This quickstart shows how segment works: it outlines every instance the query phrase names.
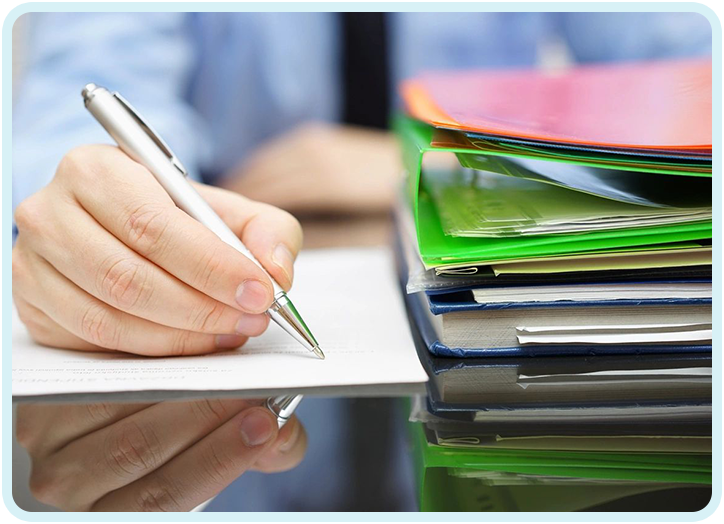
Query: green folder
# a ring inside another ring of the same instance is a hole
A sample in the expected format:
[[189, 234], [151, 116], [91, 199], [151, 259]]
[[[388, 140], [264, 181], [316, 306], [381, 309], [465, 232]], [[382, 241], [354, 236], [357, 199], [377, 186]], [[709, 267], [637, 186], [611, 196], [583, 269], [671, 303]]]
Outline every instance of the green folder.
[[[522, 508], [517, 504], [511, 507], [510, 493], [501, 497], [496, 496], [501, 490], [484, 489], [485, 483], [473, 475], [464, 475], [460, 472], [488, 471], [514, 474], [530, 479], [558, 477], [572, 480], [572, 485], [561, 488], [566, 492], [574, 488], [587, 495], [583, 498], [591, 503], [597, 500], [592, 494], [604, 486], [603, 497], [621, 496], [637, 490], [661, 489], [673, 485], [711, 485], [711, 454], [662, 453], [565, 452], [542, 450], [466, 449], [445, 448], [428, 442], [421, 423], [412, 423], [411, 430], [415, 453], [420, 504], [423, 511], [482, 510], [474, 507], [482, 489], [487, 495], [488, 511], [539, 510], [555, 509], [560, 510], [582, 509], [573, 507], [550, 507], [551, 501], [543, 497], [539, 502], [542, 506]], [[533, 494], [548, 491], [536, 485]]]
[[489, 262], [592, 252], [630, 247], [652, 246], [658, 244], [707, 239], [712, 237], [712, 223], [708, 221], [676, 225], [665, 225], [610, 231], [599, 231], [576, 234], [513, 238], [465, 238], [446, 236], [443, 231], [437, 210], [425, 187], [424, 175], [421, 171], [423, 154], [432, 151], [444, 151], [463, 155], [470, 154], [470, 149], [453, 147], [435, 147], [431, 145], [433, 129], [425, 124], [405, 117], [398, 117], [393, 125], [402, 142], [403, 161], [407, 174], [407, 188], [416, 225], [420, 255], [426, 268], [468, 264], [485, 264]]
[[[690, 193], [680, 197], [690, 203], [694, 197], [701, 200], [699, 206], [665, 207], [634, 204], [536, 181], [517, 178], [506, 174], [462, 168], [425, 171], [425, 187], [437, 207], [445, 234], [451, 236], [493, 238], [568, 234], [608, 230], [623, 230], [633, 227], [668, 225], [711, 220], [711, 182], [705, 179], [709, 187], [694, 196]], [[669, 186], [662, 194], [682, 195], [690, 188], [687, 184]], [[672, 180], [680, 180], [688, 177], [667, 177]]]
[[568, 512], [586, 510], [601, 504], [617, 500], [628, 496], [674, 488], [691, 487], [707, 489], [703, 485], [660, 482], [588, 482], [584, 480], [578, 483], [572, 478], [570, 483], [557, 485], [536, 482], [534, 478], [529, 478], [530, 484], [521, 483], [514, 485], [492, 485], [478, 478], [467, 478], [456, 475], [457, 471], [446, 468], [430, 468], [425, 470], [424, 486], [419, 493], [419, 507], [420, 511], [451, 512], [541, 512], [553, 511]]

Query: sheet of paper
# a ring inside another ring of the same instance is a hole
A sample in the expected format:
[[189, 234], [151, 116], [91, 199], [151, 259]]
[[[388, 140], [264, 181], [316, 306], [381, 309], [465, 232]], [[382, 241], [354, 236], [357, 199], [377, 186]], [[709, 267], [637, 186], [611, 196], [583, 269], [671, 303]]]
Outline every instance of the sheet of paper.
[[625, 344], [648, 343], [683, 343], [687, 342], [702, 343], [710, 343], [712, 335], [712, 325], [707, 323], [699, 324], [639, 325], [620, 326], [616, 325], [606, 326], [544, 326], [516, 327], [516, 335], [520, 344]]
[[323, 361], [308, 353], [273, 323], [266, 333], [236, 350], [205, 356], [169, 358], [143, 358], [126, 354], [78, 352], [44, 347], [34, 344], [15, 312], [13, 317], [12, 374], [12, 390], [14, 399], [53, 398], [60, 400], [84, 400], [96, 398], [140, 399], [192, 398], [218, 396], [259, 396], [291, 391], [328, 395], [368, 396], [405, 395], [423, 391], [427, 376], [420, 363], [411, 337], [399, 287], [395, 275], [391, 253], [385, 248], [311, 250], [301, 254], [295, 266], [295, 284], [290, 296], [314, 333], [328, 358]]
[[503, 264], [492, 264], [493, 269], [496, 275], [505, 274], [525, 274], [554, 273], [578, 271], [589, 271], [633, 269], [644, 269], [652, 267], [668, 267], [706, 265], [710, 265], [712, 261], [711, 248], [703, 247], [680, 250], [661, 250], [644, 253], [640, 251], [599, 256], [592, 255], [583, 257], [556, 257], [543, 260], [533, 260]]
[[675, 324], [634, 324], [612, 325], [571, 325], [565, 326], [529, 326], [515, 328], [522, 333], [536, 333], [557, 334], [583, 332], [588, 333], [602, 332], [607, 333], [612, 332], [616, 333], [623, 332], [660, 332], [693, 331], [712, 328], [712, 323], [677, 323]]
[[[544, 183], [550, 179], [530, 178], [526, 173], [534, 173], [517, 164], [529, 160], [498, 157], [487, 155], [459, 155], [461, 165], [477, 168], [428, 169], [423, 160], [425, 184], [438, 209], [442, 226], [446, 235], [489, 238], [584, 232], [711, 220], [712, 214], [710, 191], [711, 180], [705, 177], [664, 177], [638, 172], [606, 170], [556, 162], [538, 161], [546, 174], [561, 170], [574, 182], [591, 178], [590, 191], [582, 192]], [[658, 200], [684, 204], [684, 207], [662, 207], [649, 201], [648, 196]], [[614, 195], [612, 200], [606, 197], [607, 189], [627, 196], [621, 201]], [[596, 191], [597, 184], [603, 190], [603, 194], [587, 194]], [[696, 189], [689, 187], [690, 183], [705, 185]], [[675, 180], [673, 188], [666, 186], [671, 180]], [[682, 195], [688, 195], [680, 202], [676, 201]]]
[[545, 436], [503, 437], [497, 435], [493, 437], [485, 435], [481, 436], [450, 435], [437, 431], [436, 436], [439, 445], [451, 447], [474, 448], [493, 448], [524, 450], [538, 449], [566, 451], [600, 451], [623, 452], [673, 452], [704, 453], [711, 452], [711, 437], [691, 436], [656, 436], [644, 435], [622, 436], [618, 435], [602, 436], [559, 436], [555, 435]]
[[620, 377], [629, 376], [640, 377], [644, 376], [657, 377], [683, 376], [694, 377], [707, 377], [711, 378], [712, 372], [712, 367], [703, 367], [699, 368], [682, 368], [660, 369], [633, 369], [611, 370], [600, 371], [571, 374], [567, 373], [563, 374], [551, 374], [531, 375], [519, 374], [518, 381], [533, 381], [537, 379], [543, 379], [552, 378], [561, 379], [565, 378], [578, 379], [582, 379], [588, 377]]
[[538, 387], [564, 386], [577, 387], [583, 384], [589, 387], [593, 385], [609, 386], [614, 383], [621, 384], [641, 383], [643, 381], [657, 381], [669, 386], [673, 384], [711, 384], [712, 367], [705, 368], [644, 369], [640, 370], [631, 369], [627, 370], [611, 370], [572, 374], [565, 374], [519, 375], [517, 385], [523, 389], [533, 386]]
[[684, 283], [680, 284], [658, 283], [623, 283], [621, 284], [589, 284], [538, 286], [518, 286], [482, 288], [473, 290], [474, 300], [479, 303], [547, 302], [556, 301], [587, 301], [620, 300], [675, 299], [712, 298], [712, 287], [710, 283]]
[[474, 412], [474, 422], [495, 422], [534, 421], [559, 422], [574, 421], [580, 423], [622, 422], [626, 420], [636, 420], [640, 422], [670, 422], [678, 420], [706, 420], [711, 417], [712, 409], [711, 405], [669, 405], [665, 406], [649, 405], [642, 405], [633, 407], [590, 406], [571, 408], [523, 408], [499, 410], [480, 411]]
[[616, 334], [612, 333], [606, 334], [559, 334], [517, 335], [518, 342], [523, 345], [530, 344], [623, 344], [674, 343], [698, 343], [703, 344], [710, 343], [712, 336], [712, 329], [695, 331], [680, 332], [636, 333]]

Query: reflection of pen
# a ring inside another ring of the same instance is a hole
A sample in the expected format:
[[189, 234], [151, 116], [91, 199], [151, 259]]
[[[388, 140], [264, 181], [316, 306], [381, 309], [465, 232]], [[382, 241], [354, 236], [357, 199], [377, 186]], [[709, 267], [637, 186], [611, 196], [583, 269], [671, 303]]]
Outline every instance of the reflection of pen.
[[[121, 96], [94, 84], [87, 84], [82, 92], [85, 106], [127, 155], [147, 168], [171, 197], [178, 207], [207, 227], [223, 241], [236, 249], [252, 261], [266, 273], [265, 269], [188, 181], [186, 170], [167, 145]], [[309, 351], [324, 359], [324, 354], [303, 319], [278, 283], [270, 276], [274, 291], [274, 301], [267, 312], [271, 319], [281, 327]], [[301, 399], [301, 394], [271, 398], [267, 402], [268, 408], [276, 415], [280, 428], [286, 422]]]

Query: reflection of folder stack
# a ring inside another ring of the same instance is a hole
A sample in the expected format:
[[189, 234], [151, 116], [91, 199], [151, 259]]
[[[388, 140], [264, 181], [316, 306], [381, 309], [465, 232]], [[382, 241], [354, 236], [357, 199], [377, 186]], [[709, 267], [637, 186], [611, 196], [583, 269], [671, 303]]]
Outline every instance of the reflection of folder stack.
[[[683, 61], [586, 67], [550, 74], [529, 71], [430, 73], [403, 84], [402, 91], [409, 115], [396, 119], [407, 175], [407, 199], [398, 208], [398, 261], [412, 327], [422, 361], [431, 377], [427, 398], [413, 402], [414, 437], [419, 457], [422, 509], [481, 509], [473, 500], [490, 500], [490, 509], [580, 509], [620, 497], [675, 486], [707, 486], [711, 481], [711, 235], [711, 62]], [[567, 500], [560, 489], [584, 492], [586, 499]]]

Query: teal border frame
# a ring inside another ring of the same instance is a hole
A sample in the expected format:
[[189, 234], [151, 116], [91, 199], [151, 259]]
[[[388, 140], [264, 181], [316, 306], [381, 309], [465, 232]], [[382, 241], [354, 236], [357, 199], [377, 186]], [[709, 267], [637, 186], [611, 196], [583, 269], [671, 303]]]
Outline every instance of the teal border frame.
[[[706, 17], [712, 28], [713, 98], [713, 319], [722, 319], [722, 55], [722, 26], [717, 14], [710, 7], [697, 3], [645, 3], [641, 2], [580, 4], [555, 2], [487, 3], [368, 3], [356, 2], [264, 3], [180, 2], [176, 3], [146, 2], [81, 3], [77, 2], [30, 2], [18, 6], [11, 10], [3, 22], [2, 37], [2, 189], [2, 329], [2, 460], [3, 500], [10, 513], [22, 520], [32, 522], [120, 522], [129, 520], [129, 514], [96, 514], [24, 511], [17, 506], [12, 497], [12, 450], [11, 351], [12, 276], [11, 272], [12, 222], [12, 27], [21, 15], [32, 12], [258, 12], [281, 11], [304, 12], [327, 11], [476, 12], [574, 11], [587, 12], [696, 12]], [[447, 521], [468, 522], [485, 520], [499, 522], [604, 522], [619, 521], [670, 522], [693, 522], [705, 519], [713, 514], [721, 503], [722, 485], [722, 354], [722, 325], [714, 321], [713, 342], [713, 446], [712, 499], [704, 509], [693, 513], [669, 513], [659, 512], [637, 513], [633, 519], [630, 513], [428, 513], [268, 513], [250, 512], [145, 514], [141, 520], [151, 522], [270, 521], [314, 522], [380, 520], [406, 522], [424, 522]]]

